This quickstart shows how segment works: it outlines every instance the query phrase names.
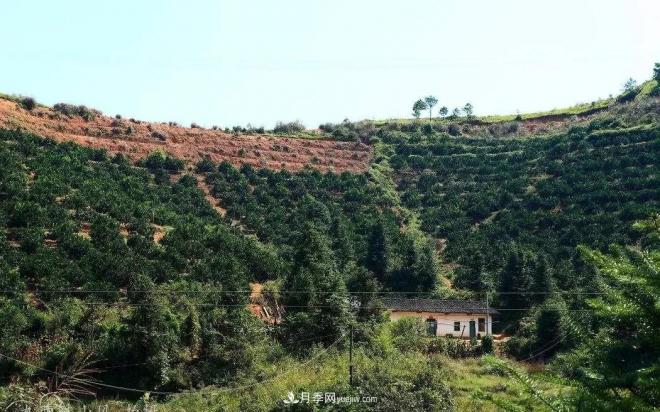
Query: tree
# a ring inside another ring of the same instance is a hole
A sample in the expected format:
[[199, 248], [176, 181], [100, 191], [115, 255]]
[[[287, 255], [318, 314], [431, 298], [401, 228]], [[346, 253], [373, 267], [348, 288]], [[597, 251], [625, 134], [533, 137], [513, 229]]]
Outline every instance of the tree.
[[551, 342], [557, 342], [557, 344], [551, 348], [547, 348], [543, 354], [543, 358], [548, 358], [560, 349], [560, 344], [564, 344], [567, 339], [567, 331], [570, 331], [570, 327], [564, 319], [566, 318], [567, 310], [565, 303], [559, 297], [552, 297], [540, 306], [536, 319], [536, 332], [537, 348], [542, 349]]
[[483, 253], [478, 251], [472, 255], [471, 259], [472, 261], [470, 265], [464, 266], [458, 270], [458, 274], [455, 280], [456, 287], [477, 291], [485, 291], [491, 288], [492, 284], [490, 277], [485, 270], [485, 265]]
[[163, 294], [158, 292], [157, 286], [147, 276], [140, 274], [135, 274], [131, 280], [128, 290], [130, 304], [136, 305], [130, 317], [130, 338], [132, 345], [130, 353], [138, 360], [145, 363], [142, 371], [147, 372], [143, 378], [149, 386], [156, 387], [167, 384], [171, 378], [171, 368], [176, 359], [177, 348], [179, 339], [178, 332], [179, 327], [169, 304]]
[[294, 267], [284, 283], [284, 290], [302, 291], [306, 293], [285, 294], [283, 298], [284, 306], [288, 306], [283, 324], [289, 343], [295, 347], [299, 341], [305, 341], [304, 347], [308, 347], [313, 341], [329, 344], [338, 339], [346, 330], [351, 321], [348, 296], [345, 283], [337, 269], [328, 238], [311, 224], [306, 223], [299, 238], [299, 247], [294, 256]]
[[473, 115], [473, 108], [472, 104], [468, 102], [469, 103], [466, 103], [463, 109], [464, 113], [465, 111], [466, 116], [468, 119], [472, 119]]
[[332, 224], [330, 229], [330, 233], [332, 237], [332, 246], [337, 264], [338, 268], [343, 271], [350, 262], [354, 261], [355, 257], [353, 246], [353, 242], [351, 239], [349, 224], [345, 218], [337, 216], [333, 218]]
[[439, 115], [442, 117], [446, 116], [448, 113], [448, 108], [446, 106], [442, 106], [439, 110]]
[[501, 307], [508, 309], [516, 309], [503, 315], [504, 320], [515, 320], [519, 319], [521, 309], [527, 309], [530, 303], [530, 299], [528, 293], [533, 282], [532, 274], [530, 273], [529, 254], [519, 250], [513, 250], [509, 255], [506, 263], [500, 274], [500, 283], [498, 291], [501, 292], [500, 299]]
[[532, 287], [531, 291], [536, 293], [533, 298], [537, 302], [543, 302], [546, 298], [549, 292], [552, 292], [555, 288], [551, 269], [546, 256], [541, 254], [536, 260], [533, 275]]
[[425, 103], [421, 98], [414, 103], [413, 108], [413, 116], [417, 119], [419, 119], [422, 111], [426, 110], [428, 108], [426, 103]]
[[634, 92], [637, 87], [637, 82], [632, 78], [630, 78], [624, 83], [623, 88], [623, 92], [624, 94], [628, 94]]
[[435, 96], [428, 96], [424, 98], [424, 101], [429, 111], [429, 120], [433, 119], [432, 118], [432, 108], [437, 104], [438, 100]]
[[369, 270], [375, 274], [379, 281], [383, 282], [387, 268], [387, 260], [391, 245], [391, 240], [390, 240], [387, 228], [387, 223], [384, 217], [382, 217], [373, 227], [368, 238], [368, 250], [366, 260], [366, 265]]
[[656, 85], [651, 92], [652, 97], [653, 96], [660, 96], [660, 63], [655, 63], [653, 71], [653, 78], [657, 83]]
[[657, 216], [633, 227], [642, 231], [652, 240], [648, 246], [640, 250], [636, 247], [612, 247], [613, 253], [606, 254], [583, 247], [578, 248], [583, 257], [603, 278], [606, 285], [602, 290], [602, 294], [586, 301], [596, 318], [599, 329], [594, 335], [590, 335], [576, 350], [558, 359], [560, 370], [583, 383], [585, 390], [595, 399], [608, 405], [604, 408], [586, 408], [593, 410], [652, 410], [660, 404], [660, 388], [658, 384], [660, 377], [660, 336], [657, 332], [660, 328], [660, 276], [660, 226]]
[[461, 109], [459, 108], [454, 108], [452, 112], [451, 118], [457, 118], [461, 116]]

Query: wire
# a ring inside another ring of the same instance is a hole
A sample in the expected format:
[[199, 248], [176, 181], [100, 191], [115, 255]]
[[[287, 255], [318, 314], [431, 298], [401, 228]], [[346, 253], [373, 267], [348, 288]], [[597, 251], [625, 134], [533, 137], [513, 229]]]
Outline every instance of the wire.
[[527, 362], [532, 359], [544, 353], [560, 344], [563, 338], [564, 337], [559, 337], [554, 339], [552, 342], [541, 347], [544, 348], [537, 353], [519, 361], [520, 362]]
[[[166, 391], [145, 390], [106, 384], [99, 382], [77, 378], [72, 376], [45, 369], [21, 360], [0, 353], [0, 357], [28, 366], [47, 373], [56, 375], [77, 382], [89, 385], [137, 393], [147, 393], [161, 395], [180, 395], [189, 391], [172, 392]], [[307, 365], [321, 356], [325, 354], [333, 347], [339, 343], [342, 339], [346, 337], [346, 334], [342, 334], [338, 339], [303, 363], [293, 367], [287, 371], [273, 377], [250, 384], [237, 387], [219, 388], [214, 388], [214, 392], [223, 392], [240, 391], [278, 379], [295, 370]]]
[[51, 374], [74, 381], [93, 386], [104, 387], [114, 389], [119, 389], [132, 392], [147, 393], [147, 392], [161, 395], [165, 395], [178, 394], [174, 392], [154, 391], [150, 391], [128, 388], [120, 387], [90, 380], [81, 379], [79, 378], [43, 368], [15, 358], [8, 356], [4, 354], [0, 353], [0, 357], [13, 361], [18, 363], [38, 370], [47, 373]]
[[278, 379], [287, 374], [304, 366], [306, 366], [312, 362], [317, 359], [322, 355], [326, 354], [330, 349], [339, 343], [342, 339], [346, 337], [346, 334], [342, 334], [338, 339], [321, 351], [303, 363], [293, 367], [293, 368], [281, 374], [258, 382], [253, 384], [245, 385], [240, 387], [228, 388], [220, 388], [213, 390], [218, 391], [229, 392], [234, 390], [236, 391], [240, 391], [268, 382]]
[[547, 352], [552, 349], [561, 344], [566, 335], [567, 332], [564, 330], [562, 330], [561, 336], [558, 337], [554, 339], [549, 343], [543, 346], [541, 350], [535, 354], [528, 357], [520, 361], [521, 362], [527, 362], [532, 359], [537, 357]]
[[[2, 289], [0, 293], [40, 293], [83, 294], [87, 293], [92, 294], [115, 293], [119, 294], [136, 293], [171, 294], [246, 294], [261, 295], [271, 293], [267, 291], [235, 290], [210, 289], [198, 290], [159, 289], [149, 290], [94, 290], [72, 289], [64, 289], [20, 291], [8, 289]], [[309, 291], [299, 290], [281, 290], [271, 292], [274, 294], [320, 294], [324, 293], [331, 294], [366, 295], [392, 294], [423, 295], [435, 295], [435, 291], [426, 292], [418, 291], [340, 291], [318, 290]], [[582, 295], [604, 295], [607, 293], [601, 292], [584, 292], [559, 291], [555, 292], [493, 292], [493, 295], [546, 295], [559, 294]], [[445, 299], [448, 300], [458, 300], [456, 299]]]

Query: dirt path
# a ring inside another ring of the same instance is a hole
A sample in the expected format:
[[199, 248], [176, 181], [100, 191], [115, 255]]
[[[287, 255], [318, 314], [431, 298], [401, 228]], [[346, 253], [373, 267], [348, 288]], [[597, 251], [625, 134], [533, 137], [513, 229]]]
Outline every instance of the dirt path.
[[204, 194], [206, 199], [211, 205], [218, 213], [221, 217], [225, 217], [227, 213], [226, 209], [220, 206], [220, 203], [211, 193], [210, 187], [208, 185], [205, 181], [204, 177], [197, 174], [194, 174], [197, 181], [197, 186]]

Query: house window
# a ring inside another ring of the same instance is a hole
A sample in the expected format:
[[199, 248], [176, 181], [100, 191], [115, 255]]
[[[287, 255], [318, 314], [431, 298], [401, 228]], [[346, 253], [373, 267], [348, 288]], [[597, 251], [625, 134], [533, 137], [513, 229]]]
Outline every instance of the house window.
[[485, 332], [485, 318], [478, 318], [478, 331], [481, 332]]
[[430, 336], [436, 336], [437, 334], [437, 321], [434, 319], [427, 319], [426, 322], [427, 330], [427, 334]]
[[460, 321], [455, 321], [454, 324], [454, 331], [459, 332], [460, 330]]

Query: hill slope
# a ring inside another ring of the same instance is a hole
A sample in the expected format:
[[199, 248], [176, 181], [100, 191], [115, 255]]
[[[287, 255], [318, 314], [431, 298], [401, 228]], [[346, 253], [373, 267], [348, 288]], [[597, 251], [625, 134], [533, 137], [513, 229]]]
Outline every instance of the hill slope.
[[[175, 397], [171, 407], [194, 404], [202, 408], [271, 410], [285, 390], [332, 390], [359, 393], [345, 383], [346, 338], [352, 326], [359, 362], [356, 385], [381, 397], [385, 409], [449, 410], [455, 403], [481, 406], [488, 398], [532, 409], [532, 396], [520, 396], [527, 382], [517, 384], [483, 363], [472, 364], [483, 381], [467, 383], [447, 358], [479, 357], [489, 346], [420, 336], [423, 326], [412, 322], [386, 323], [378, 299], [381, 295], [480, 297], [487, 291], [503, 314], [496, 328], [516, 335], [501, 349], [525, 359], [545, 359], [609, 332], [598, 327], [605, 321], [577, 291], [608, 293], [606, 279], [576, 252], [577, 244], [604, 250], [613, 242], [645, 248], [649, 241], [630, 228], [633, 221], [647, 217], [660, 209], [660, 103], [647, 97], [577, 119], [563, 119], [540, 128], [530, 122], [495, 128], [465, 120], [450, 124], [432, 122], [340, 124], [330, 133], [353, 137], [370, 145], [322, 140], [229, 137], [221, 132], [133, 122], [88, 113], [67, 115], [40, 106], [29, 111], [0, 98], [0, 252], [0, 385], [0, 405], [9, 405], [18, 398], [43, 399], [45, 394], [81, 395], [53, 378], [58, 372], [92, 374], [96, 381], [75, 381], [94, 393], [117, 397], [117, 385], [136, 392], [160, 391], [164, 394], [205, 387], [204, 392]], [[247, 311], [251, 282], [260, 282], [263, 299], [284, 305], [281, 324], [265, 324]], [[253, 141], [275, 145], [293, 159], [284, 171], [274, 158], [263, 163], [254, 157], [229, 155], [227, 150], [253, 150]], [[350, 157], [341, 174], [330, 172], [334, 154]], [[291, 376], [286, 385], [261, 386], [262, 381], [276, 382], [283, 368]], [[307, 169], [299, 158], [316, 154], [327, 156]], [[153, 150], [165, 149], [197, 163], [196, 167]], [[312, 373], [304, 366], [323, 355], [327, 360]], [[228, 390], [244, 384], [256, 389], [245, 394]], [[130, 155], [110, 157], [105, 149]], [[547, 387], [554, 394], [560, 385], [554, 383]], [[630, 373], [641, 369], [633, 362]]]
[[216, 162], [224, 160], [238, 166], [245, 164], [274, 169], [298, 170], [307, 166], [322, 170], [361, 172], [366, 170], [370, 157], [370, 147], [360, 144], [317, 139], [304, 139], [260, 134], [235, 136], [222, 131], [197, 128], [187, 128], [167, 123], [151, 123], [134, 120], [110, 118], [88, 108], [86, 112], [87, 116], [80, 116], [75, 113], [65, 114], [47, 107], [38, 106], [28, 111], [15, 101], [0, 98], [0, 128], [19, 129], [62, 142], [72, 142], [90, 147], [106, 149], [112, 153], [121, 153], [133, 159], [139, 159], [156, 150], [164, 150], [181, 159], [194, 162], [206, 157]]

